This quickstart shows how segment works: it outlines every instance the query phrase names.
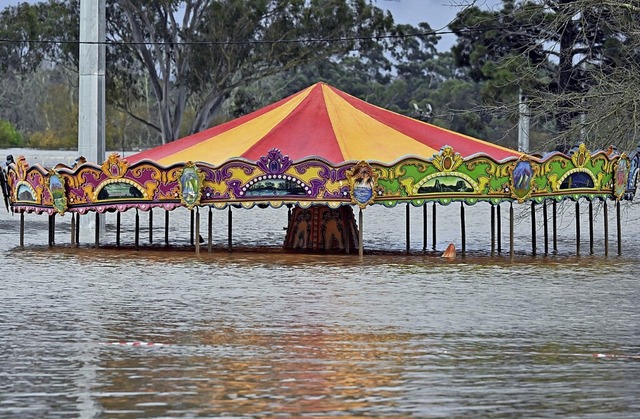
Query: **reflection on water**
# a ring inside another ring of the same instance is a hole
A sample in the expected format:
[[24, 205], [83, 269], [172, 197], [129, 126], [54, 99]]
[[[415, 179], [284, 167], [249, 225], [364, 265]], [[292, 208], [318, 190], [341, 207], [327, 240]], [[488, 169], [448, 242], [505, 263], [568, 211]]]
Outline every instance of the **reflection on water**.
[[[525, 209], [516, 227], [516, 258], [489, 255], [488, 205], [467, 206], [467, 257], [446, 261], [436, 256], [450, 241], [460, 246], [459, 205], [438, 208], [436, 252], [422, 253], [422, 210], [411, 208], [411, 255], [405, 255], [405, 208], [368, 208], [365, 213], [366, 256], [293, 254], [281, 252], [287, 209], [234, 210], [233, 237], [235, 252], [226, 252], [227, 212], [213, 211], [215, 252], [196, 255], [189, 246], [188, 212], [171, 212], [171, 251], [163, 250], [164, 213], [154, 212], [154, 244], [148, 247], [147, 214], [141, 212], [143, 249], [134, 250], [134, 212], [123, 213], [122, 241], [127, 248], [115, 249], [115, 215], [107, 214], [107, 232], [101, 249], [92, 249], [88, 239], [77, 249], [70, 246], [69, 216], [57, 217], [56, 246], [48, 249], [46, 216], [26, 215], [26, 248], [18, 249], [18, 218], [0, 211], [0, 395], [0, 417], [63, 417], [306, 416], [460, 416], [465, 417], [560, 416], [633, 417], [639, 414], [640, 368], [637, 334], [640, 330], [637, 232], [633, 209], [625, 210], [624, 256], [603, 256], [602, 212], [596, 212], [594, 256], [588, 255], [588, 217], [582, 217], [583, 256], [577, 257], [571, 203], [560, 219], [558, 255], [531, 257], [531, 228]], [[610, 247], [615, 255], [615, 221], [611, 219]], [[503, 220], [503, 250], [508, 248], [507, 218]], [[621, 357], [597, 358], [595, 353], [617, 354]], [[542, 225], [537, 225], [538, 243], [542, 247]], [[262, 253], [244, 251], [260, 245]]]

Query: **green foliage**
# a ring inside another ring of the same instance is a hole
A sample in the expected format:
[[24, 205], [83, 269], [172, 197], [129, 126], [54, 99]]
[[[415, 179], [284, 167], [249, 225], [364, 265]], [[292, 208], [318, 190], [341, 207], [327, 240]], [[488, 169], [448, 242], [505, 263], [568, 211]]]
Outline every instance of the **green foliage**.
[[24, 145], [22, 134], [15, 128], [15, 126], [8, 121], [4, 120], [0, 120], [0, 147], [20, 147]]

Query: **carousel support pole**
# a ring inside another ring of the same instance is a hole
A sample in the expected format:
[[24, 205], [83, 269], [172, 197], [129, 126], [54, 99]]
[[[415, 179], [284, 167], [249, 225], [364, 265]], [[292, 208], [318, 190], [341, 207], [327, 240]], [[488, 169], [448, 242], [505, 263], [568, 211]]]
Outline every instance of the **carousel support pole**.
[[576, 250], [578, 257], [580, 254], [580, 239], [581, 241], [580, 232], [580, 210], [579, 201], [576, 201], [575, 207], [576, 211], [575, 219], [576, 223]]
[[228, 207], [228, 251], [232, 251], [232, 210], [230, 204]]
[[24, 212], [21, 212], [20, 215], [20, 247], [23, 248], [24, 248], [24, 241], [25, 223], [25, 219]]
[[406, 252], [410, 254], [410, 203], [406, 203], [406, 211], [405, 215], [406, 221]]
[[466, 254], [466, 232], [465, 215], [464, 202], [461, 202], [460, 212], [461, 228], [461, 250], [462, 256], [463, 258]]
[[198, 254], [199, 256], [200, 250], [200, 218], [199, 207], [196, 207], [195, 222], [195, 234], [196, 238], [195, 243], [195, 248], [196, 254]]
[[616, 202], [617, 224], [617, 238], [618, 252], [618, 256], [622, 256], [622, 242], [621, 221], [621, 208], [620, 201]]
[[557, 253], [558, 249], [557, 244], [557, 201], [554, 200], [552, 204], [552, 222], [553, 249], [554, 253]]
[[609, 250], [609, 238], [608, 217], [608, 205], [606, 199], [605, 199], [603, 203], [604, 204], [603, 208], [604, 226], [604, 242], [605, 256], [608, 256]]
[[532, 239], [532, 256], [536, 256], [537, 252], [537, 248], [536, 243], [537, 239], [536, 230], [536, 207], [535, 209], [536, 204], [535, 201], [531, 201], [531, 217]]
[[436, 251], [436, 231], [437, 227], [436, 218], [436, 202], [434, 202], [432, 208], [432, 250]]
[[75, 234], [76, 232], [75, 241], [75, 246], [77, 247], [79, 246], [80, 238], [80, 225], [81, 227], [80, 218], [80, 213], [77, 213], [76, 220], [76, 229]]
[[48, 217], [48, 246], [51, 247], [54, 245], [54, 232], [55, 214], [50, 214]]
[[491, 219], [490, 226], [491, 232], [490, 230], [491, 244], [491, 257], [495, 256], [495, 205], [491, 203]]
[[195, 214], [192, 208], [190, 211], [190, 243], [193, 247], [194, 243], [194, 234], [195, 218]]
[[213, 208], [209, 207], [208, 218], [208, 242], [207, 249], [210, 254], [212, 251], [212, 235], [213, 231], [212, 226], [212, 209]]
[[94, 243], [94, 247], [97, 248], [99, 247], [100, 231], [101, 230], [100, 225], [101, 225], [100, 218], [100, 213], [96, 212], [95, 217], [95, 228], [94, 233], [95, 231]]
[[498, 254], [502, 254], [502, 238], [501, 217], [501, 206], [502, 205], [498, 204], [496, 210], [497, 232], [496, 230], [497, 240], [497, 250]]
[[510, 203], [510, 258], [513, 259], [514, 257], [514, 214], [513, 203]]
[[593, 215], [593, 203], [590, 199], [589, 204], [589, 234], [590, 250], [590, 254], [593, 255], [594, 253], [594, 236]]
[[169, 210], [165, 210], [165, 246], [168, 246], [169, 244], [169, 220], [170, 216], [169, 214]]
[[76, 229], [75, 221], [75, 213], [71, 213], [71, 238], [70, 236], [71, 242], [71, 246], [74, 246], [75, 244], [75, 227]]
[[359, 227], [358, 231], [359, 243], [358, 242], [359, 249], [359, 256], [362, 260], [363, 256], [363, 212], [361, 207], [359, 210], [359, 223], [358, 221]]
[[121, 212], [119, 211], [117, 211], [116, 216], [116, 246], [119, 247], [120, 247], [121, 226]]
[[153, 242], [153, 210], [151, 207], [149, 210], [149, 243], [152, 244]]
[[428, 235], [428, 224], [427, 215], [428, 211], [427, 210], [427, 206], [426, 201], [423, 205], [423, 252], [426, 252], [427, 247]]
[[135, 224], [135, 249], [138, 250], [139, 246], [139, 239], [140, 225], [140, 221], [139, 212], [137, 208], [136, 207]]
[[548, 255], [548, 243], [549, 245], [548, 238], [548, 215], [547, 200], [543, 200], [543, 214], [544, 236], [544, 251], [545, 255]]

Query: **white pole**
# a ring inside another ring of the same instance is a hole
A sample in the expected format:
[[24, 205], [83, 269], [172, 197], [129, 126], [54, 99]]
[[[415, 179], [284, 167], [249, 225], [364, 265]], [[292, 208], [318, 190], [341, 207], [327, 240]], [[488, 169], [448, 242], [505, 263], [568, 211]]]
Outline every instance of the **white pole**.
[[[106, 54], [105, 43], [106, 12], [105, 0], [80, 0], [80, 34], [79, 57], [79, 110], [78, 133], [78, 154], [84, 157], [90, 162], [101, 164], [105, 159], [105, 58]], [[95, 234], [95, 228], [101, 234], [104, 230], [104, 215], [96, 219], [96, 226], [91, 222], [93, 217], [82, 217], [83, 227], [81, 231], [89, 237]]]
[[527, 154], [529, 151], [530, 114], [526, 96], [523, 94], [521, 88], [519, 91], [519, 114], [518, 137], [518, 150]]

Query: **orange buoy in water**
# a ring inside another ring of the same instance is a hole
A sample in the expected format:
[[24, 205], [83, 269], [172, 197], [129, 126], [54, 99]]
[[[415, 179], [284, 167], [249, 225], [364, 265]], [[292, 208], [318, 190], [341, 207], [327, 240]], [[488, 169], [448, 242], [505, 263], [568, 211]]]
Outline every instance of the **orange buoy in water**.
[[451, 242], [441, 256], [444, 258], [455, 258], [456, 256], [456, 249], [454, 244], [452, 243]]

